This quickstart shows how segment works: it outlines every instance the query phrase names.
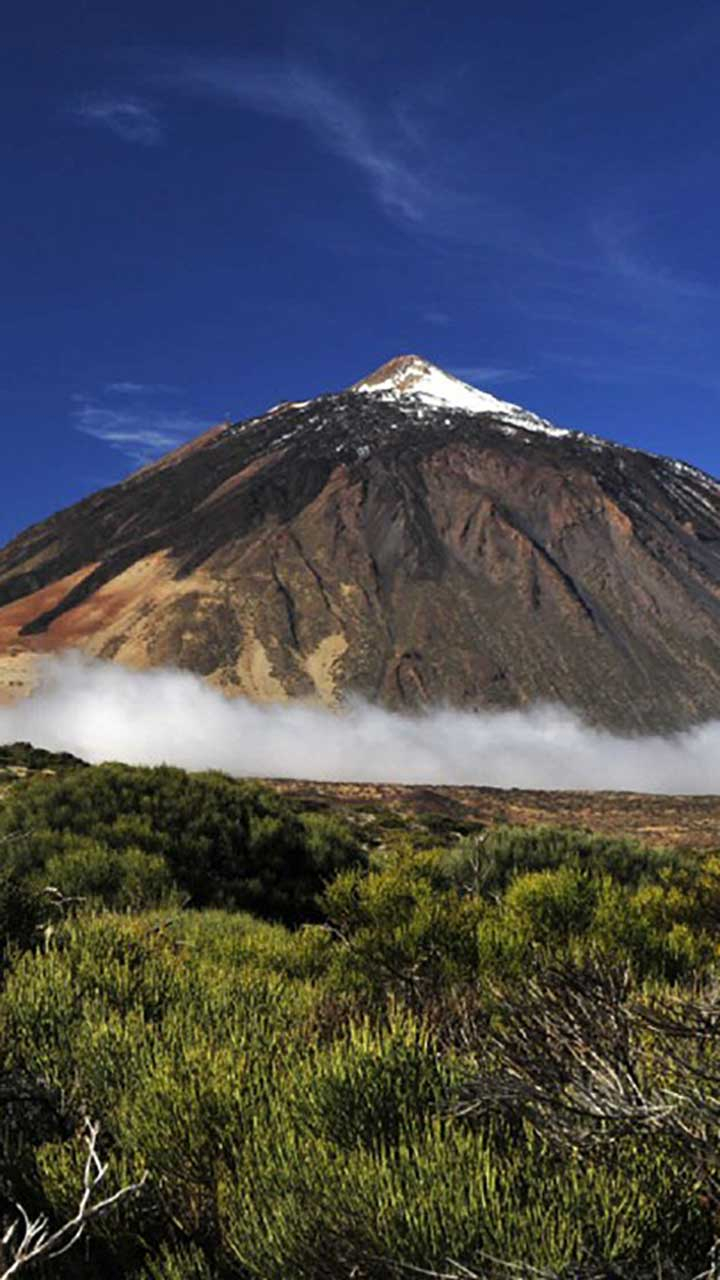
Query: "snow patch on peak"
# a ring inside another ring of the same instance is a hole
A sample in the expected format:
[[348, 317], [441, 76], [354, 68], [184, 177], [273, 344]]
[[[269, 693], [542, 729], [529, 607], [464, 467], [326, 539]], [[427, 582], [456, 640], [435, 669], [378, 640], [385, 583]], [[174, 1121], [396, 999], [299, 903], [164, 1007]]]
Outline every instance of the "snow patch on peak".
[[464, 382], [415, 354], [397, 357], [351, 387], [352, 391], [375, 396], [383, 400], [402, 403], [410, 401], [414, 408], [419, 403], [435, 409], [452, 410], [475, 414], [490, 414], [516, 426], [556, 436], [565, 436], [572, 433], [555, 426], [536, 415], [513, 403], [501, 400]]

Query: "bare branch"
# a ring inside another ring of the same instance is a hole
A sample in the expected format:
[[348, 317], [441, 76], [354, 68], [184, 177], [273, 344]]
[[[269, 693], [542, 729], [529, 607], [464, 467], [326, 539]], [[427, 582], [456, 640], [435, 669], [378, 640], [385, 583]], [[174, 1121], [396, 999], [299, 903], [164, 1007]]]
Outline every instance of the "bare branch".
[[[82, 1189], [77, 1209], [73, 1217], [52, 1233], [47, 1219], [43, 1214], [32, 1221], [22, 1206], [17, 1205], [19, 1216], [6, 1232], [1, 1243], [12, 1252], [12, 1262], [0, 1276], [0, 1280], [8, 1280], [26, 1266], [40, 1259], [47, 1260], [58, 1257], [73, 1247], [82, 1236], [88, 1223], [106, 1213], [126, 1198], [140, 1191], [147, 1179], [147, 1171], [138, 1182], [127, 1185], [95, 1203], [94, 1198], [109, 1166], [102, 1163], [97, 1151], [99, 1126], [86, 1119], [84, 1136], [88, 1150], [84, 1168]], [[20, 1229], [22, 1234], [13, 1245]]]
[[61, 911], [65, 911], [69, 906], [84, 903], [87, 899], [82, 896], [73, 896], [65, 895], [57, 886], [47, 885], [42, 891], [48, 898], [50, 906]]

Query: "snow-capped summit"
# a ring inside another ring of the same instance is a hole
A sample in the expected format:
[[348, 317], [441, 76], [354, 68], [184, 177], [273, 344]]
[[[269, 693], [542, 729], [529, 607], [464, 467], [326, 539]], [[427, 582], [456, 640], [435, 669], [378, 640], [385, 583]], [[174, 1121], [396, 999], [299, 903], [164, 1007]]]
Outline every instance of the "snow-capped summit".
[[409, 399], [435, 409], [454, 410], [476, 414], [489, 414], [527, 429], [538, 430], [555, 435], [566, 435], [566, 431], [557, 427], [520, 406], [497, 398], [489, 393], [478, 389], [449, 374], [418, 355], [408, 354], [391, 359], [374, 372], [352, 386], [352, 390], [391, 401], [402, 402]]

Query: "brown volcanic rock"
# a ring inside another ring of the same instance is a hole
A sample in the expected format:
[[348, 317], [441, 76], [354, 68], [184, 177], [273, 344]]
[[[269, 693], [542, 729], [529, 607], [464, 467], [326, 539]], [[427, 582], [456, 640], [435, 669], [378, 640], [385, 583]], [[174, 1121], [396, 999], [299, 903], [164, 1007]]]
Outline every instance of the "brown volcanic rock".
[[16, 693], [27, 687], [35, 654], [70, 647], [139, 667], [171, 664], [197, 672], [225, 690], [264, 699], [317, 696], [330, 703], [353, 691], [396, 708], [442, 703], [473, 708], [523, 706], [537, 699], [561, 700], [604, 726], [626, 730], [668, 730], [720, 714], [720, 486], [700, 472], [672, 461], [556, 429], [530, 414], [465, 387], [414, 357], [402, 357], [347, 392], [279, 407], [262, 417], [214, 429], [158, 463], [28, 530], [0, 552], [0, 684]]

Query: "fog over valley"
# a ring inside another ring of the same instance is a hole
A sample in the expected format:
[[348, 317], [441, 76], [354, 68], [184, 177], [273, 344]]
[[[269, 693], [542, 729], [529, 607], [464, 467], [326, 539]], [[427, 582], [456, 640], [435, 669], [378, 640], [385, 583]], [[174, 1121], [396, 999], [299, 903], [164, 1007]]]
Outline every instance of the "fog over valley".
[[192, 770], [217, 769], [239, 776], [306, 778], [321, 781], [365, 781], [551, 789], [629, 790], [671, 794], [708, 794], [716, 790], [720, 742], [720, 720], [710, 720], [690, 730], [669, 736], [622, 737], [591, 727], [560, 705], [537, 705], [526, 710], [476, 713], [439, 708], [420, 714], [396, 714], [361, 701], [349, 701], [339, 712], [303, 703], [256, 704], [244, 698], [230, 699], [190, 673], [167, 669], [139, 672], [69, 654], [44, 661], [39, 687], [31, 698], [0, 709], [0, 741], [28, 740], [50, 749], [70, 751], [93, 763], [110, 760], [147, 764], [169, 763]]

